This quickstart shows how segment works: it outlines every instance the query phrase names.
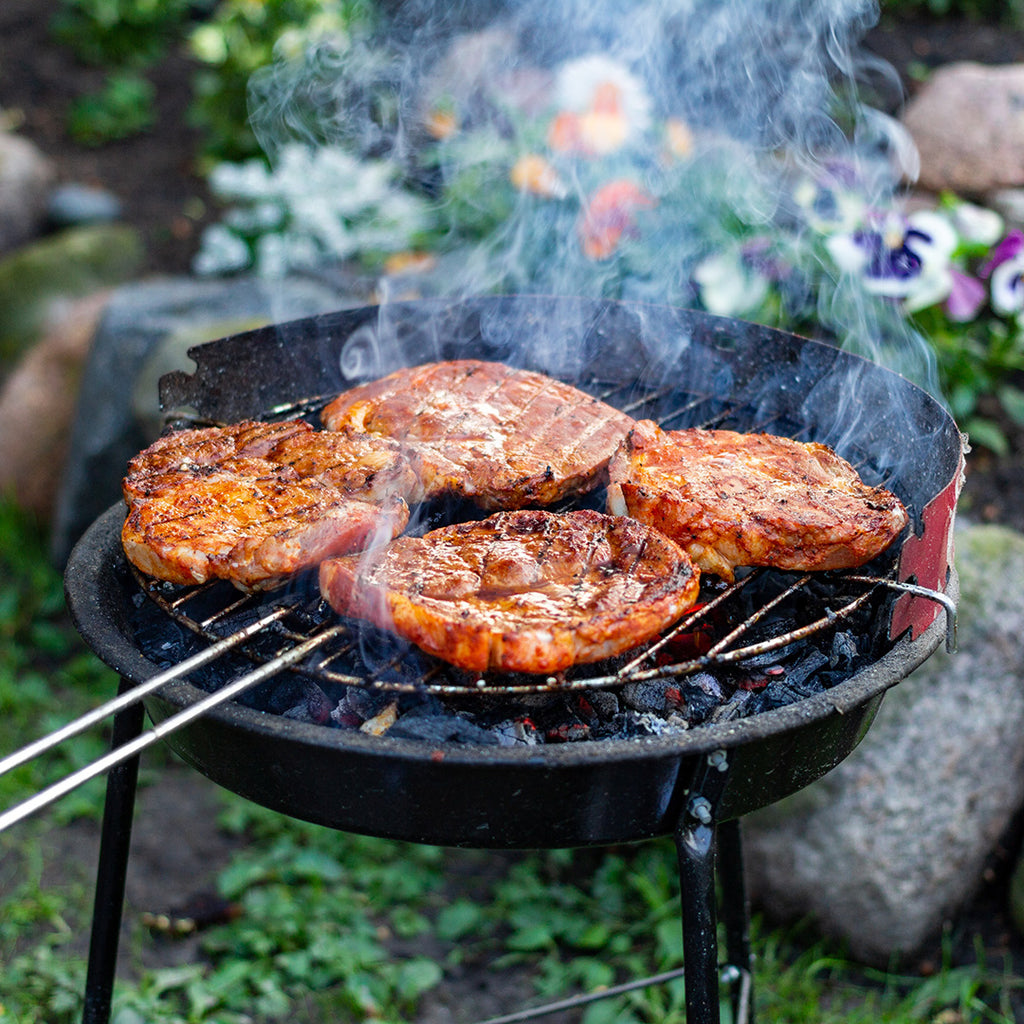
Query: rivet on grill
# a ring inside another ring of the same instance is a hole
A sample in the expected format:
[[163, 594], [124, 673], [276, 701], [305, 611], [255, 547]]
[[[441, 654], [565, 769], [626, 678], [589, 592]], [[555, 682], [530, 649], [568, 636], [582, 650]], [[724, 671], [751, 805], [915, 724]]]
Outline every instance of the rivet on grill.
[[714, 768], [720, 772], [724, 772], [728, 770], [728, 763], [726, 751], [720, 749], [715, 751], [708, 756], [708, 766]]
[[705, 797], [699, 796], [691, 799], [688, 808], [688, 814], [704, 825], [710, 825], [713, 819], [711, 804]]

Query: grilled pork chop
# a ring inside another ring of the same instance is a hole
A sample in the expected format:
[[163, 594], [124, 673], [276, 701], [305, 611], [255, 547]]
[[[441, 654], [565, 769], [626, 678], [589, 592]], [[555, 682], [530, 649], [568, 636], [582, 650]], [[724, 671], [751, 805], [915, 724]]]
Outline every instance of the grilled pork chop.
[[886, 489], [866, 486], [853, 467], [826, 446], [762, 434], [742, 434], [726, 430], [663, 431], [653, 421], [639, 421], [611, 461], [607, 509], [616, 514], [627, 514], [664, 532], [680, 544], [700, 568], [732, 581], [737, 566], [770, 566], [787, 570], [839, 569], [861, 565], [878, 555], [899, 535], [909, 519], [900, 501]]
[[697, 600], [700, 575], [678, 545], [637, 521], [586, 510], [557, 514], [542, 510], [498, 512], [483, 520], [442, 527], [421, 537], [404, 536], [367, 554], [326, 560], [320, 567], [320, 592], [339, 614], [362, 618], [408, 639], [430, 653], [469, 671], [559, 672], [574, 664], [601, 660], [640, 645], [674, 621]]
[[270, 425], [246, 421], [232, 426], [183, 431], [164, 437], [132, 459], [122, 486], [129, 511], [121, 535], [128, 559], [147, 574], [176, 583], [194, 584], [224, 577], [244, 589], [266, 588], [331, 556], [359, 550], [371, 543], [391, 541], [408, 523], [408, 507], [400, 493], [416, 486], [416, 477], [399, 451], [382, 439], [325, 434], [300, 421]]
[[604, 482], [608, 460], [634, 421], [629, 416], [571, 386], [540, 373], [474, 360], [456, 360], [403, 369], [343, 393], [323, 410], [322, 420], [330, 430], [349, 429], [399, 439], [418, 457], [424, 496], [433, 497], [450, 493], [467, 497], [482, 508], [506, 510], [553, 503], [568, 495], [584, 493]]

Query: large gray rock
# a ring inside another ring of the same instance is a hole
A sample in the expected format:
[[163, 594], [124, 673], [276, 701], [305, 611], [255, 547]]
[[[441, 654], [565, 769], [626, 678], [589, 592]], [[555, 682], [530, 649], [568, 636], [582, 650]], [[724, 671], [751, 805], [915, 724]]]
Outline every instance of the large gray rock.
[[0, 131], [0, 255], [8, 252], [34, 237], [40, 229], [45, 218], [49, 193], [55, 179], [54, 164], [30, 141], [7, 131]]
[[58, 496], [52, 531], [54, 561], [62, 565], [74, 544], [95, 517], [120, 499], [120, 483], [128, 459], [156, 438], [161, 427], [157, 391], [158, 376], [173, 369], [194, 370], [186, 354], [188, 347], [236, 332], [357, 304], [362, 301], [328, 286], [304, 280], [268, 283], [250, 277], [200, 282], [186, 277], [137, 283], [117, 288], [106, 305], [83, 374], [62, 486]]
[[853, 955], [869, 963], [888, 964], [894, 955], [914, 953], [935, 936], [944, 920], [968, 900], [979, 885], [986, 859], [1024, 798], [1024, 536], [999, 526], [962, 526], [957, 532], [960, 585], [959, 651], [951, 656], [941, 651], [887, 695], [870, 732], [850, 757], [820, 782], [745, 820], [746, 863], [755, 900], [774, 918], [814, 917], [825, 933], [845, 940]]
[[917, 147], [921, 160], [920, 186], [935, 191], [950, 190], [974, 195], [1024, 185], [1024, 65], [989, 66], [970, 62], [956, 62], [938, 69], [906, 107], [902, 119]]

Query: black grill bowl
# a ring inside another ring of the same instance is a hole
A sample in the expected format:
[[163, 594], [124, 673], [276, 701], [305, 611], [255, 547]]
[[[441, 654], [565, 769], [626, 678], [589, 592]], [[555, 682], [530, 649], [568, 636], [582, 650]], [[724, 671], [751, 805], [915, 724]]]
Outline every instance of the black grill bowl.
[[[831, 689], [778, 710], [668, 736], [513, 748], [430, 743], [324, 728], [228, 703], [168, 736], [166, 741], [184, 760], [215, 782], [273, 810], [346, 831], [438, 845], [514, 849], [558, 848], [638, 840], [671, 833], [708, 753], [724, 751], [727, 776], [717, 816], [723, 821], [767, 805], [811, 783], [844, 759], [866, 733], [885, 693], [926, 659], [946, 635], [945, 616], [932, 614], [926, 627], [902, 632], [872, 664]], [[957, 482], [962, 465], [959, 434], [947, 413], [926, 394], [894, 374], [816, 342], [763, 328], [681, 310], [523, 297], [456, 303], [414, 303], [339, 313], [247, 333], [194, 349], [197, 373], [164, 379], [164, 405], [195, 407], [203, 415], [227, 422], [342, 389], [361, 375], [372, 377], [404, 363], [471, 355], [541, 368], [571, 379], [569, 363], [584, 375], [625, 380], [703, 379], [714, 383], [727, 402], [757, 408], [757, 416], [804, 425], [810, 437], [840, 446], [844, 436], [873, 464], [880, 467], [911, 511], [917, 532], [925, 531], [928, 505]], [[159, 671], [142, 653], [130, 611], [141, 595], [120, 547], [123, 508], [113, 507], [97, 519], [75, 547], [66, 569], [65, 588], [73, 620], [88, 646], [123, 678], [139, 684]], [[173, 682], [145, 703], [156, 723], [207, 695], [187, 682]], [[508, 351], [509, 339], [537, 328], [563, 346], [560, 360]], [[862, 387], [859, 406], [876, 412], [852, 433], [841, 395], [850, 377]], [[898, 467], [885, 467], [892, 446], [909, 455]], [[946, 594], [956, 600], [956, 579], [943, 568]], [[654, 350], [654, 337], [667, 339], [668, 348]], [[361, 364], [351, 376], [345, 358]], [[950, 520], [932, 528], [949, 533]]]

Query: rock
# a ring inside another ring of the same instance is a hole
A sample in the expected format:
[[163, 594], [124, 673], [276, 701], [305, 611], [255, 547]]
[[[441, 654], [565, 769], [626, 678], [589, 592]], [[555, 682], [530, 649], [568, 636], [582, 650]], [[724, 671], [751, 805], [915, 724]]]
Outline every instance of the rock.
[[47, 206], [47, 213], [49, 224], [60, 228], [118, 221], [122, 212], [121, 204], [117, 197], [106, 190], [79, 184], [70, 183], [54, 189], [49, 198]]
[[824, 933], [844, 940], [853, 956], [883, 967], [900, 954], [910, 955], [936, 936], [945, 919], [964, 905], [979, 885], [986, 859], [1024, 799], [1024, 605], [1024, 536], [1000, 526], [961, 526], [957, 531], [959, 586], [959, 651], [951, 656], [941, 650], [887, 695], [870, 731], [850, 757], [819, 782], [745, 820], [746, 864], [755, 901], [775, 918], [814, 917]]
[[45, 219], [47, 198], [55, 176], [54, 165], [30, 141], [7, 131], [0, 131], [0, 255], [13, 250], [36, 235]]
[[936, 71], [906, 107], [902, 119], [920, 154], [921, 170], [918, 184], [935, 192], [946, 190], [972, 195], [1024, 185], [1024, 65], [991, 66], [969, 62], [947, 64]]
[[0, 389], [0, 437], [5, 438], [0, 450], [0, 492], [11, 497], [44, 524], [51, 519], [67, 454], [71, 422], [74, 415], [78, 383], [101, 312], [109, 297], [105, 291], [75, 302], [25, 357]]
[[138, 273], [142, 263], [143, 247], [137, 230], [125, 225], [111, 224], [70, 229], [37, 241], [0, 262], [0, 373], [11, 366], [23, 353], [37, 341], [44, 326], [54, 316], [54, 308], [107, 287], [124, 283]]
[[51, 540], [54, 561], [62, 566], [76, 540], [99, 514], [120, 500], [120, 483], [128, 459], [154, 440], [161, 427], [156, 386], [159, 375], [172, 369], [194, 370], [185, 352], [193, 345], [271, 322], [277, 322], [365, 303], [365, 295], [355, 298], [327, 285], [304, 280], [266, 283], [255, 278], [232, 278], [205, 282], [183, 277], [129, 284], [115, 290], [106, 306], [85, 367], [71, 433], [68, 456], [54, 516]]

